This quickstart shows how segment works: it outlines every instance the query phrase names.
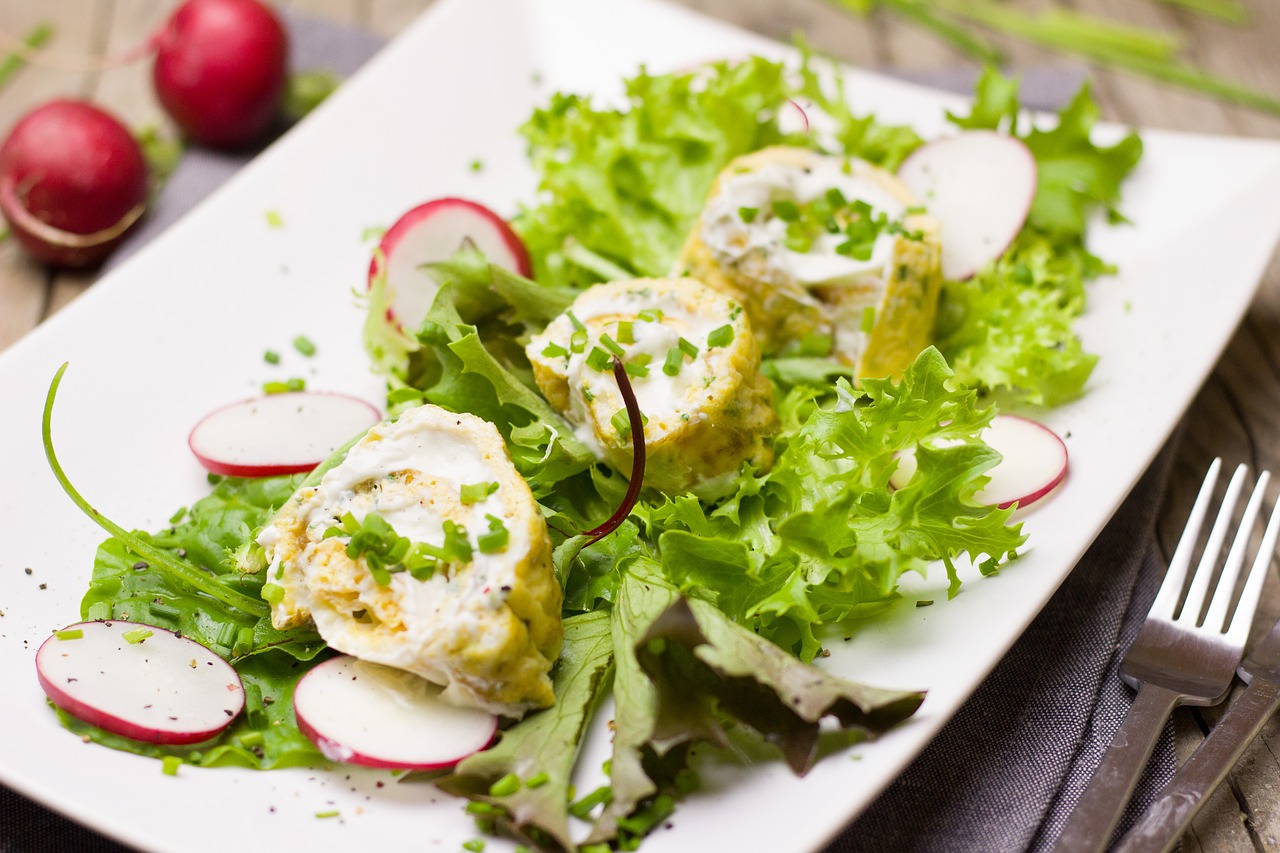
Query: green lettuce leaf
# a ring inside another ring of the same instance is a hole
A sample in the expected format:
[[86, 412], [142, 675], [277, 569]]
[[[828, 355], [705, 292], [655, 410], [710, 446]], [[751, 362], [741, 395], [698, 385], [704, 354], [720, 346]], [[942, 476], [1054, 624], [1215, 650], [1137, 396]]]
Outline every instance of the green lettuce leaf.
[[653, 623], [635, 650], [641, 665], [656, 684], [657, 702], [653, 738], [664, 750], [697, 737], [725, 747], [729, 745], [722, 720], [724, 715], [750, 726], [779, 748], [789, 767], [799, 776], [809, 771], [818, 755], [821, 721], [832, 717], [843, 729], [854, 729], [873, 737], [912, 715], [924, 699], [924, 693], [883, 690], [854, 683], [808, 665], [730, 619], [711, 604], [679, 597]]
[[[229, 660], [246, 685], [246, 711], [225, 731], [210, 741], [188, 747], [160, 746], [120, 737], [60, 713], [62, 723], [74, 732], [107, 746], [154, 757], [176, 756], [189, 763], [205, 766], [232, 765], [260, 769], [326, 765], [325, 759], [298, 729], [290, 705], [294, 686], [327, 646], [311, 628], [276, 630], [267, 616], [254, 616], [193, 591], [137, 555], [125, 543], [113, 538], [99, 545], [88, 590], [81, 602], [82, 619], [126, 619], [175, 630]], [[303, 476], [299, 475], [255, 480], [220, 479], [210, 495], [195, 503], [174, 526], [154, 534], [133, 533], [155, 547], [204, 569], [225, 586], [257, 598], [264, 578], [239, 572], [232, 557], [293, 493]]]
[[962, 382], [975, 387], [1008, 392], [1033, 405], [1055, 406], [1081, 395], [1098, 357], [1085, 351], [1072, 325], [1084, 310], [1086, 301], [1085, 283], [1111, 269], [1085, 249], [1082, 242], [1073, 238], [1055, 238], [1028, 226], [1001, 258], [964, 282], [946, 282], [939, 311], [936, 340]]
[[1027, 224], [1006, 252], [968, 281], [944, 283], [935, 340], [963, 382], [1037, 405], [1053, 406], [1080, 396], [1098, 358], [1085, 351], [1072, 326], [1085, 309], [1085, 283], [1112, 269], [1085, 249], [1086, 225], [1093, 212], [1102, 210], [1112, 222], [1124, 220], [1116, 208], [1122, 183], [1141, 157], [1142, 142], [1133, 132], [1111, 146], [1098, 146], [1090, 138], [1099, 110], [1086, 83], [1048, 129], [1037, 128], [1018, 115], [1017, 82], [988, 67], [976, 85], [974, 103], [968, 116], [949, 113], [947, 118], [962, 128], [1003, 130], [1023, 140], [1037, 161], [1038, 181]]
[[[441, 789], [481, 805], [471, 812], [492, 818], [498, 827], [543, 849], [576, 850], [569, 834], [568, 811], [570, 781], [585, 729], [600, 699], [607, 691], [614, 671], [609, 612], [597, 611], [565, 619], [563, 650], [552, 676], [557, 703], [551, 708], [526, 716], [520, 723], [505, 731], [496, 745], [461, 761], [450, 773], [435, 782]], [[511, 774], [519, 783], [513, 792], [499, 795], [490, 792], [494, 784]]]
[[596, 459], [588, 447], [576, 436], [573, 429], [532, 386], [532, 378], [522, 382], [518, 374], [529, 370], [519, 347], [489, 350], [477, 326], [464, 322], [454, 303], [454, 284], [442, 286], [416, 337], [419, 345], [403, 383], [421, 395], [419, 399], [458, 412], [470, 412], [494, 424], [505, 439], [515, 465], [538, 495], [593, 465]]
[[[979, 406], [976, 392], [958, 383], [939, 353], [931, 347], [898, 380], [866, 380], [858, 392], [841, 379], [834, 404], [816, 405], [811, 394], [792, 393], [781, 406], [782, 423], [796, 423], [776, 439], [776, 463], [767, 474], [743, 471], [736, 493], [710, 511], [693, 498], [681, 497], [642, 508], [641, 514], [667, 577], [689, 595], [712, 602], [736, 621], [811, 660], [821, 648], [814, 628], [893, 600], [903, 571], [923, 572], [931, 561], [941, 560], [954, 579], [954, 559], [962, 553], [991, 572], [1008, 560], [1024, 539], [1017, 525], [1008, 525], [1010, 511], [978, 505], [973, 498], [987, 480], [985, 474], [1000, 458], [978, 438], [993, 410]], [[888, 486], [899, 452], [915, 450], [920, 470], [905, 487], [892, 491]]]

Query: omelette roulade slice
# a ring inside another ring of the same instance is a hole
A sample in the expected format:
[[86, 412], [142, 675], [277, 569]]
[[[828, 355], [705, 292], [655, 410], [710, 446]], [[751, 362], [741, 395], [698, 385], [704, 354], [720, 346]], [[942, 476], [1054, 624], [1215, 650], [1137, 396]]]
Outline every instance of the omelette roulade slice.
[[899, 374], [931, 340], [941, 282], [939, 228], [900, 181], [889, 173], [860, 160], [828, 156], [806, 149], [777, 145], [732, 160], [715, 180], [705, 207], [681, 252], [682, 271], [743, 302], [766, 352], [782, 352], [829, 336], [835, 355], [862, 376], [879, 377]]
[[495, 426], [476, 417], [428, 405], [407, 411], [395, 421], [376, 425], [313, 485], [299, 490], [258, 537], [269, 563], [264, 595], [272, 604], [272, 622], [279, 629], [312, 621], [329, 646], [361, 659], [406, 670], [444, 687], [442, 699], [513, 717], [554, 702], [549, 674], [561, 643], [561, 591], [554, 574], [547, 526], [526, 483], [519, 475]]
[[759, 371], [761, 353], [745, 312], [735, 300], [695, 280], [638, 279], [597, 285], [581, 293], [569, 310], [552, 321], [526, 348], [538, 385], [548, 400], [576, 425], [579, 435], [597, 450], [598, 455], [619, 471], [630, 471], [632, 440], [623, 401], [612, 372], [612, 356], [621, 356], [645, 420], [646, 486], [669, 492], [694, 491], [707, 496], [721, 491], [747, 460], [759, 469], [771, 463], [771, 447], [765, 440], [775, 424], [770, 385]]

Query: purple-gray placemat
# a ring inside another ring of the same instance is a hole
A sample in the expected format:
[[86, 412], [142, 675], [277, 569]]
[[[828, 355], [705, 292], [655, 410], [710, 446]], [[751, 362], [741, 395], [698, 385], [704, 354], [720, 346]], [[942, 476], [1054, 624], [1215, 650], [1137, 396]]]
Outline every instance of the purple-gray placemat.
[[[1132, 639], [1157, 589], [1163, 568], [1155, 552], [1154, 523], [1172, 453], [1167, 447], [1068, 579], [1012, 650], [935, 740], [888, 790], [835, 840], [826, 853], [865, 851], [1016, 851], [1045, 849], [1052, 842], [1133, 698], [1115, 674], [1120, 652]], [[0, 785], [0, 853], [64, 851], [118, 852], [122, 846]], [[192, 147], [167, 182], [146, 221], [113, 256], [106, 267], [113, 267], [179, 218], [244, 165], [250, 155], [228, 155]], [[380, 48], [384, 41], [360, 30], [295, 16], [287, 17], [295, 68], [327, 68], [341, 75], [349, 75]], [[1081, 82], [1080, 72], [1037, 68], [1023, 73], [1022, 98], [1028, 108], [1053, 109], [1065, 103]], [[1126, 824], [1173, 773], [1172, 733], [1167, 731], [1141, 784]], [[908, 79], [962, 93], [970, 91], [973, 71], [890, 72]]]

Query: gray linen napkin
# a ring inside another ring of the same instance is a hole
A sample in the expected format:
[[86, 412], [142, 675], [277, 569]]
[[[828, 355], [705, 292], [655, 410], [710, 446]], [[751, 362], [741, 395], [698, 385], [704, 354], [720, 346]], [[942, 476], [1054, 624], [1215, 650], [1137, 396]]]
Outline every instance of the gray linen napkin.
[[[1154, 514], [1163, 490], [1170, 451], [1165, 451], [1031, 628], [936, 740], [892, 787], [830, 847], [828, 853], [911, 850], [984, 851], [1043, 849], [1055, 836], [1132, 699], [1115, 674], [1116, 651], [1130, 642], [1158, 586], [1161, 568], [1152, 551]], [[248, 161], [250, 154], [227, 155], [192, 147], [168, 181], [144, 223], [108, 261], [110, 269], [178, 219]], [[0, 785], [0, 853], [28, 853], [47, 850], [116, 853], [125, 849]], [[382, 46], [382, 40], [358, 30], [295, 16], [288, 16], [295, 68], [327, 68], [341, 75], [349, 75]], [[1023, 72], [1022, 98], [1028, 108], [1053, 109], [1066, 102], [1082, 80], [1079, 72], [1052, 68]], [[1172, 732], [1166, 732], [1135, 802], [1143, 803], [1173, 774]], [[975, 71], [900, 73], [906, 79], [963, 93], [970, 92]]]

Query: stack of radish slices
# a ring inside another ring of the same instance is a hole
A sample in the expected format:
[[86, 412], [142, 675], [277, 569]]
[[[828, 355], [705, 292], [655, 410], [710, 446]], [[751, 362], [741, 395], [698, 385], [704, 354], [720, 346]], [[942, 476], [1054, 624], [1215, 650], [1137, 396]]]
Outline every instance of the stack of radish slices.
[[[41, 647], [35, 657], [39, 682], [53, 703], [69, 714], [112, 733], [148, 743], [172, 745], [198, 744], [222, 733], [243, 710], [246, 695], [240, 677], [228, 663], [204, 645], [162, 628], [128, 621], [114, 620], [78, 623], [54, 634]], [[380, 768], [426, 770], [443, 769], [488, 746], [496, 734], [499, 718], [483, 711], [448, 705], [439, 698], [440, 688], [412, 674], [340, 655], [316, 666], [299, 681], [294, 694], [294, 708], [300, 730], [331, 760]]]

